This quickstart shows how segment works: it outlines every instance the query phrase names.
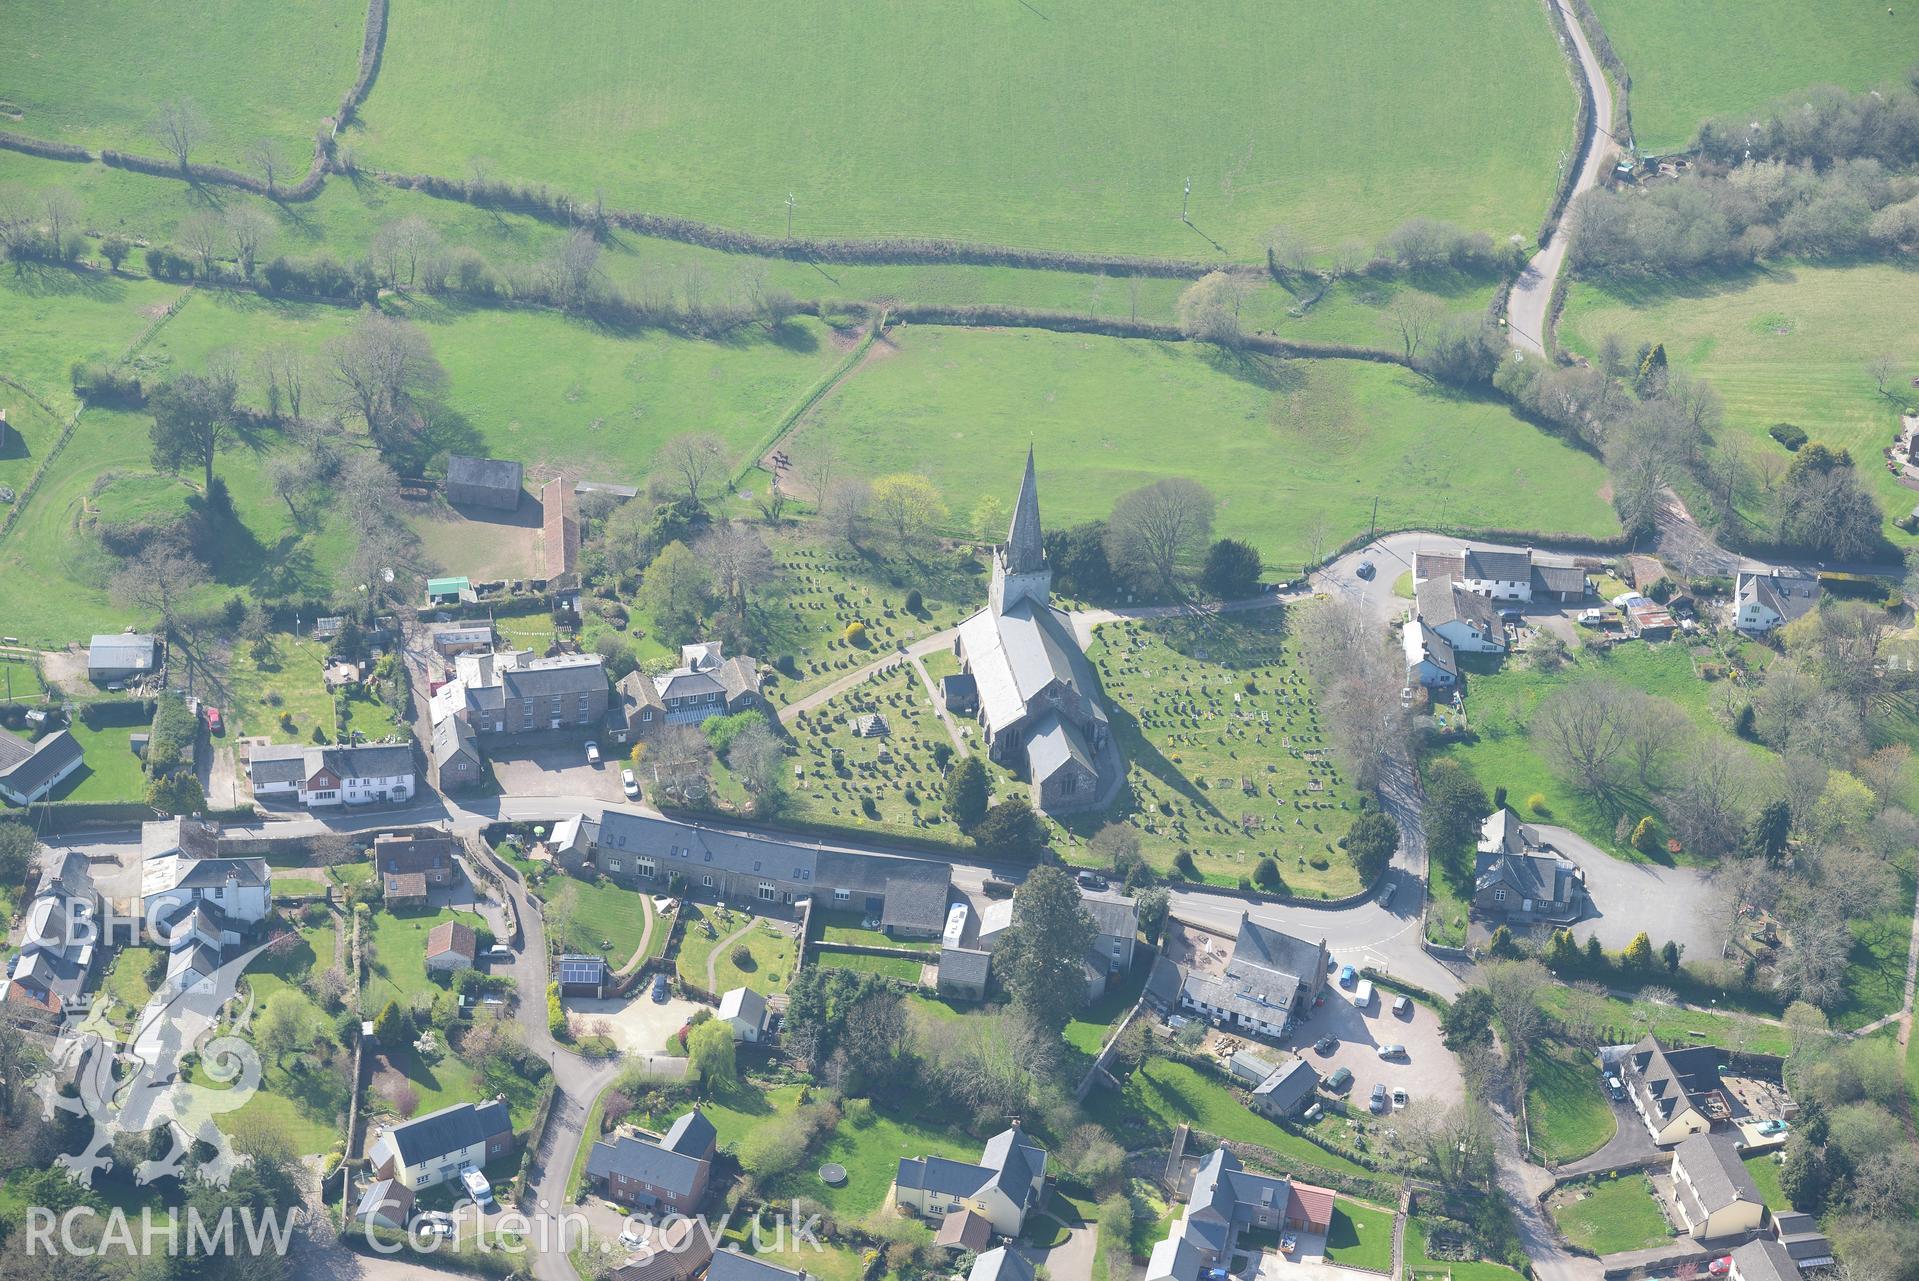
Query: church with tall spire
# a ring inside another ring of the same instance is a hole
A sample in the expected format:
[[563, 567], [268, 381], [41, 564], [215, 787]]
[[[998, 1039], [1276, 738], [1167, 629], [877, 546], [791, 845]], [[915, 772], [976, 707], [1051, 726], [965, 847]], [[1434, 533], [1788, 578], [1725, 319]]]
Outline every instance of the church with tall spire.
[[956, 648], [990, 757], [1023, 775], [1032, 788], [1036, 809], [1056, 814], [1099, 804], [1117, 775], [1118, 759], [1095, 676], [1076, 639], [1068, 616], [1050, 604], [1051, 570], [1045, 553], [1033, 452], [1031, 448], [1005, 543], [994, 547], [987, 607], [960, 623]]

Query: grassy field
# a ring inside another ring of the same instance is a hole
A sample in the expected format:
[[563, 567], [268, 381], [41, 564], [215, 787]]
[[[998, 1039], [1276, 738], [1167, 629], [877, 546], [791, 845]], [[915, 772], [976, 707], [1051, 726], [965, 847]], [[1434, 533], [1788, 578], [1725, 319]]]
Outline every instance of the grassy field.
[[[276, 743], [308, 743], [316, 726], [324, 730], [330, 740], [335, 737], [334, 696], [326, 690], [322, 678], [328, 647], [323, 641], [277, 633], [271, 652], [256, 660], [247, 644], [235, 644], [224, 678], [232, 735], [265, 737]], [[377, 738], [398, 732], [405, 722], [363, 689], [349, 695], [350, 727]], [[291, 717], [290, 726], [282, 717]]]
[[1391, 1273], [1393, 1264], [1393, 1230], [1394, 1216], [1391, 1212], [1364, 1207], [1342, 1199], [1336, 1202], [1326, 1242], [1326, 1257], [1329, 1262], [1349, 1265], [1381, 1273]]
[[[672, 11], [642, 25], [606, 20], [556, 21], [547, 5], [505, 9], [482, 18], [446, 0], [395, 7], [360, 149], [368, 162], [391, 169], [459, 174], [479, 155], [494, 173], [547, 181], [586, 195], [602, 187], [609, 201], [780, 234], [794, 192], [794, 232], [815, 235], [940, 234], [1017, 243], [1202, 255], [1217, 241], [1235, 258], [1255, 257], [1256, 236], [1283, 219], [1326, 239], [1379, 232], [1418, 212], [1498, 232], [1531, 234], [1572, 131], [1572, 88], [1543, 14], [1518, 0], [1476, 4], [1453, 0], [1391, 17], [1300, 0], [1264, 7], [1238, 0], [1205, 18], [1134, 4], [1118, 10], [1081, 1], [985, 10], [947, 0], [909, 12], [880, 9], [806, 14], [763, 0], [714, 11]], [[1191, 176], [1191, 229], [1179, 223], [1182, 182]], [[642, 157], [644, 163], [608, 169], [611, 155]], [[804, 105], [779, 87], [805, 85]], [[1444, 95], [1452, 106], [1433, 113], [1428, 99]]]
[[1549, 1162], [1556, 1165], [1588, 1155], [1612, 1138], [1617, 1128], [1616, 1119], [1600, 1085], [1596, 1062], [1564, 1044], [1542, 1042], [1535, 1046], [1530, 1062], [1527, 1096], [1527, 1116], [1533, 1148]]
[[141, 800], [145, 794], [145, 777], [142, 762], [130, 747], [131, 734], [145, 731], [145, 726], [112, 725], [92, 728], [77, 716], [68, 728], [84, 754], [84, 765], [56, 787], [50, 796], [51, 800], [104, 802]]
[[[1898, 484], [1885, 470], [1880, 457], [1898, 429], [1898, 410], [1878, 391], [1865, 366], [1883, 354], [1898, 362], [1897, 384], [1911, 394], [1907, 380], [1919, 372], [1919, 301], [1908, 272], [1894, 265], [1825, 266], [1793, 265], [1683, 284], [1575, 284], [1558, 331], [1567, 346], [1589, 355], [1607, 334], [1618, 334], [1630, 343], [1664, 342], [1671, 364], [1709, 379], [1725, 402], [1725, 424], [1717, 439], [1748, 461], [1756, 479], [1738, 496], [1742, 512], [1763, 523], [1770, 503], [1764, 480], [1770, 475], [1775, 483], [1791, 456], [1765, 433], [1776, 422], [1796, 423], [1814, 440], [1851, 450], [1860, 474], [1888, 517], [1887, 536], [1899, 547], [1912, 541], [1889, 522], [1911, 510], [1918, 496]], [[1660, 7], [1675, 12], [1703, 6]]]
[[1649, 1180], [1642, 1174], [1633, 1174], [1613, 1180], [1583, 1185], [1565, 1194], [1557, 1195], [1550, 1204], [1553, 1217], [1570, 1242], [1602, 1255], [1649, 1247], [1666, 1241], [1672, 1235], [1657, 1203]]
[[1359, 1168], [1342, 1156], [1332, 1153], [1250, 1111], [1242, 1098], [1217, 1081], [1184, 1064], [1163, 1058], [1151, 1058], [1128, 1078], [1122, 1091], [1098, 1090], [1088, 1100], [1089, 1113], [1115, 1133], [1138, 1136], [1169, 1134], [1180, 1121], [1217, 1137], [1261, 1145], [1287, 1159], [1344, 1173], [1359, 1173]]
[[1081, 837], [1107, 822], [1122, 822], [1138, 831], [1147, 859], [1166, 871], [1180, 850], [1190, 851], [1202, 876], [1229, 885], [1251, 875], [1262, 855], [1273, 855], [1291, 893], [1338, 897], [1360, 888], [1351, 861], [1332, 844], [1344, 834], [1357, 801], [1333, 764], [1306, 681], [1287, 650], [1282, 610], [1239, 613], [1197, 624], [1182, 620], [1106, 624], [1098, 629], [1090, 656], [1099, 673], [1116, 738], [1128, 764], [1131, 794], [1110, 810], [1068, 821], [1068, 828]]
[[1332, 544], [1366, 527], [1377, 497], [1381, 527], [1413, 527], [1436, 522], [1602, 534], [1616, 533], [1616, 519], [1599, 494], [1605, 482], [1600, 465], [1513, 416], [1500, 404], [1455, 396], [1398, 367], [1343, 361], [1231, 361], [1191, 346], [1030, 331], [907, 328], [809, 414], [787, 446], [799, 466], [818, 441], [837, 447], [848, 471], [875, 476], [901, 467], [900, 441], [910, 439], [912, 466], [934, 479], [957, 514], [989, 494], [1009, 503], [1017, 488], [1026, 443], [1037, 440], [1039, 488], [1046, 522], [1052, 528], [1106, 515], [1118, 495], [1166, 476], [1186, 476], [1209, 486], [1219, 502], [1216, 533], [1247, 538], [1275, 568], [1304, 558], [1313, 525], [1325, 521]]
[[896, 940], [881, 930], [865, 928], [861, 923], [864, 918], [862, 913], [845, 911], [817, 911], [812, 915], [815, 921], [820, 922], [819, 937], [822, 941], [859, 945], [910, 949], [932, 953], [939, 952], [939, 943], [931, 941]]
[[1919, 18], [1912, 9], [1856, 0], [1812, 6], [1793, 0], [1709, 0], [1681, 5], [1655, 0], [1592, 0], [1592, 8], [1630, 75], [1634, 141], [1645, 151], [1662, 152], [1687, 146], [1704, 118], [1761, 107], [1776, 96], [1830, 82], [1860, 91], [1903, 73], [1919, 45]]
[[192, 159], [244, 168], [246, 146], [263, 136], [283, 145], [294, 173], [304, 173], [321, 119], [333, 113], [355, 76], [367, 9], [356, 0], [219, 0], [191, 5], [175, 0], [143, 13], [141, 21], [129, 25], [127, 10], [102, 0], [81, 0], [77, 3], [22, 12], [9, 25], [14, 56], [5, 94], [8, 110], [19, 114], [6, 128], [95, 147], [106, 146], [157, 156], [164, 150], [150, 129], [159, 104], [183, 95], [195, 101], [204, 120], [205, 142]]
[[[1702, 1042], [1724, 1047], [1783, 1056], [1791, 1052], [1791, 1040], [1783, 1026], [1751, 1017], [1712, 1010], [1695, 1010], [1640, 1001], [1625, 1001], [1609, 996], [1602, 999], [1605, 1023], [1618, 1041], [1635, 1041], [1649, 1032], [1668, 1045], [1684, 1045]], [[1566, 988], [1555, 985], [1546, 989], [1544, 1000], [1549, 1010], [1560, 1010]]]
[[40, 701], [44, 693], [44, 686], [37, 669], [33, 663], [16, 658], [0, 658], [0, 703], [32, 703]]

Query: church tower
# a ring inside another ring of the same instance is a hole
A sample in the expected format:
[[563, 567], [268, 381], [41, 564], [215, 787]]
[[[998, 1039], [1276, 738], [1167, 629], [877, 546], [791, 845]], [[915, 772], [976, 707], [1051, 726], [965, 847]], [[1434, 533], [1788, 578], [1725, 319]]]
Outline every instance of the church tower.
[[1027, 462], [1006, 543], [995, 551], [989, 593], [989, 605], [994, 615], [1000, 615], [1022, 599], [1030, 599], [1043, 608], [1049, 604], [1051, 575], [1044, 551], [1037, 494], [1033, 449], [1029, 446]]

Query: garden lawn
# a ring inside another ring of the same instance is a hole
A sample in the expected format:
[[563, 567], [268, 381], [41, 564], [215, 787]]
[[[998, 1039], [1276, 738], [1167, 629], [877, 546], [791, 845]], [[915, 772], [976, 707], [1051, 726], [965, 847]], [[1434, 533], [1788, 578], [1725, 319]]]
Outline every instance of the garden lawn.
[[1816, 85], [1837, 84], [1857, 92], [1898, 76], [1910, 66], [1912, 49], [1919, 48], [1919, 16], [1911, 7], [1858, 3], [1809, 6], [1794, 0], [1750, 0], [1674, 4], [1661, 0], [1590, 0], [1600, 22], [1631, 78], [1632, 139], [1642, 150], [1656, 153], [1682, 149], [1693, 141], [1699, 124], [1708, 117], [1757, 110], [1774, 98]]
[[[783, 990], [791, 980], [797, 951], [795, 941], [782, 924], [729, 911], [722, 917], [713, 907], [684, 903], [681, 910], [691, 913], [682, 931], [676, 969], [682, 982], [719, 995], [737, 986], [749, 986], [767, 996]], [[741, 967], [731, 958], [735, 948], [745, 945], [752, 956], [748, 967]], [[697, 922], [711, 920], [715, 934], [709, 939]], [[737, 939], [727, 940], [751, 920], [750, 926]], [[713, 971], [711, 981], [707, 972], [710, 959]], [[724, 951], [716, 950], [725, 942]]]
[[[1745, 458], [1753, 478], [1738, 496], [1740, 510], [1769, 530], [1769, 501], [1763, 478], [1782, 471], [1791, 456], [1765, 433], [1774, 423], [1789, 422], [1802, 428], [1811, 440], [1852, 451], [1861, 480], [1876, 495], [1887, 519], [1886, 536], [1901, 548], [1912, 540], [1889, 522], [1911, 511], [1914, 496], [1887, 472], [1880, 457], [1898, 429], [1897, 405], [1879, 393], [1865, 366], [1882, 354], [1892, 355], [1898, 366], [1891, 390], [1914, 396], [1909, 379], [1919, 372], [1919, 303], [1908, 273], [1893, 265], [1869, 264], [1849, 266], [1781, 265], [1763, 271], [1663, 285], [1578, 283], [1572, 288], [1559, 330], [1562, 342], [1588, 356], [1607, 334], [1616, 333], [1631, 343], [1664, 342], [1671, 365], [1709, 379], [1724, 401], [1725, 428], [1715, 433], [1719, 446]], [[1845, 6], [1806, 14], [1806, 26], [1845, 22], [1844, 9], [1870, 14], [1876, 10]], [[1909, 51], [1874, 45], [1873, 50], [1904, 65]], [[1658, 6], [1664, 13], [1706, 8], [1732, 15], [1720, 6]], [[1906, 9], [1896, 21], [1904, 26], [1919, 22], [1919, 10]], [[1765, 0], [1763, 8], [1784, 12], [1788, 0]], [[1696, 50], [1673, 48], [1689, 60]]]
[[[547, 6], [505, 9], [480, 17], [448, 0], [395, 7], [360, 149], [365, 162], [389, 169], [463, 175], [466, 156], [487, 155], [496, 174], [552, 183], [583, 196], [603, 188], [608, 202], [781, 235], [790, 210], [794, 234], [833, 236], [938, 235], [1015, 244], [1206, 256], [1216, 241], [1235, 259], [1256, 259], [1260, 237], [1276, 220], [1295, 224], [1330, 247], [1344, 236], [1378, 234], [1413, 213], [1449, 218], [1499, 234], [1532, 234], [1550, 194], [1557, 160], [1571, 143], [1573, 89], [1545, 15], [1517, 0], [1450, 0], [1388, 16], [1299, 0], [1266, 6], [1235, 0], [1200, 21], [1146, 4], [1065, 0], [1043, 10], [980, 8], [949, 0], [904, 11], [810, 13], [759, 0], [715, 12], [669, 11], [642, 25], [605, 20], [556, 21]], [[767, 86], [804, 85], [811, 90], [769, 116]], [[887, 102], [887, 128], [874, 130], [866, 102]], [[1182, 184], [1191, 175], [1190, 226], [1181, 224]], [[616, 155], [645, 156], [644, 165], [607, 167]], [[529, 111], [549, 124], [529, 132]]]
[[165, 954], [157, 948], [137, 947], [123, 947], [116, 953], [111, 967], [101, 985], [101, 991], [112, 998], [129, 1017], [144, 1008], [165, 970]]
[[1429, 1225], [1422, 1219], [1410, 1218], [1407, 1223], [1404, 1250], [1407, 1269], [1414, 1275], [1427, 1271], [1443, 1271], [1451, 1274], [1452, 1281], [1523, 1281], [1519, 1273], [1501, 1264], [1483, 1261], [1465, 1262], [1433, 1258], [1428, 1252]]
[[1597, 1064], [1576, 1049], [1559, 1042], [1536, 1042], [1530, 1061], [1527, 1094], [1527, 1114], [1533, 1148], [1550, 1163], [1555, 1165], [1587, 1156], [1613, 1137], [1617, 1127], [1615, 1116], [1599, 1082]]
[[1601, 464], [1523, 421], [1498, 402], [1449, 392], [1400, 367], [1365, 362], [1232, 357], [1194, 345], [1022, 330], [977, 330], [908, 326], [891, 335], [898, 353], [868, 361], [810, 412], [786, 445], [797, 466], [822, 445], [837, 449], [844, 471], [871, 476], [902, 468], [901, 440], [911, 440], [910, 464], [941, 487], [957, 530], [980, 498], [1014, 499], [1028, 441], [1040, 441], [1037, 463], [1042, 510], [1049, 529], [1107, 516], [1118, 495], [1169, 475], [1208, 485], [1218, 500], [1215, 533], [1247, 539], [1274, 569], [1304, 560], [1317, 527], [1327, 529], [1326, 548], [1369, 527], [1376, 498], [1380, 529], [1492, 525], [1579, 535], [1613, 535], [1618, 521], [1599, 494], [1606, 483]]
[[[1707, 1043], [1733, 1049], [1783, 1056], [1791, 1052], [1791, 1040], [1783, 1026], [1751, 1016], [1719, 1011], [1682, 1008], [1643, 1001], [1625, 1001], [1613, 996], [1599, 997], [1604, 1013], [1606, 1044], [1635, 1042], [1650, 1032], [1668, 1046]], [[1549, 1012], [1562, 1013], [1563, 995], [1569, 989], [1555, 984], [1544, 991], [1544, 1002]]]
[[443, 908], [435, 912], [420, 911], [397, 914], [382, 909], [372, 912], [369, 919], [372, 954], [368, 960], [362, 991], [362, 1007], [370, 1016], [377, 1015], [389, 1000], [397, 999], [405, 1009], [412, 993], [434, 993], [442, 989], [429, 978], [425, 967], [425, 949], [430, 929], [444, 921], [461, 920], [476, 928], [484, 927], [484, 920], [476, 914]]
[[330, 742], [336, 736], [334, 697], [325, 689], [322, 677], [328, 649], [327, 642], [278, 632], [270, 637], [271, 647], [256, 659], [247, 643], [235, 642], [230, 656], [225, 681], [230, 735], [264, 737], [275, 743], [311, 743], [314, 728], [321, 728]]
[[1394, 1215], [1388, 1211], [1370, 1208], [1343, 1199], [1336, 1201], [1326, 1243], [1326, 1258], [1331, 1262], [1389, 1274], [1393, 1265], [1393, 1231]]
[[100, 802], [140, 801], [144, 798], [146, 782], [142, 760], [131, 750], [131, 735], [147, 730], [145, 725], [105, 725], [94, 728], [77, 715], [67, 728], [83, 751], [84, 764], [53, 790], [50, 799], [57, 801]]
[[939, 952], [938, 942], [906, 940], [897, 940], [879, 929], [868, 929], [862, 925], [863, 914], [856, 911], [829, 911], [815, 912], [814, 919], [823, 923], [818, 937], [821, 941], [846, 944], [910, 949], [916, 951]]
[[1357, 797], [1334, 762], [1314, 698], [1288, 645], [1283, 609], [1273, 608], [1220, 616], [1197, 623], [1181, 619], [1102, 624], [1089, 651], [1129, 776], [1129, 788], [1109, 810], [1065, 820], [1066, 830], [1082, 841], [1107, 822], [1121, 822], [1138, 833], [1144, 857], [1162, 871], [1170, 871], [1180, 850], [1189, 851], [1200, 874], [1211, 883], [1231, 886], [1253, 874], [1261, 856], [1274, 856], [1287, 890], [1301, 896], [1339, 897], [1361, 888], [1350, 859], [1335, 846], [1356, 812]]
[[[565, 933], [557, 942], [563, 951], [605, 956], [616, 971], [627, 965], [645, 943], [647, 957], [663, 951], [671, 921], [655, 917], [650, 894], [623, 888], [606, 880], [588, 884], [571, 878], [542, 887], [550, 892], [549, 901], [564, 895], [572, 906]], [[646, 936], [649, 922], [653, 926], [650, 940]]]
[[0, 703], [27, 703], [38, 702], [42, 696], [44, 687], [36, 667], [32, 663], [19, 659], [0, 657]]
[[1182, 1121], [1215, 1137], [1256, 1144], [1272, 1151], [1281, 1159], [1349, 1174], [1360, 1172], [1354, 1163], [1289, 1132], [1249, 1110], [1243, 1097], [1196, 1069], [1170, 1059], [1152, 1057], [1129, 1077], [1121, 1091], [1098, 1090], [1089, 1101], [1089, 1113], [1116, 1134], [1166, 1136]]
[[1107, 991], [1102, 997], [1078, 1011], [1068, 1022], [1064, 1030], [1065, 1039], [1077, 1050], [1089, 1057], [1095, 1055], [1122, 1018], [1137, 1002], [1152, 968], [1150, 963], [1141, 959], [1131, 971], [1111, 981]]
[[830, 952], [816, 952], [811, 963], [819, 968], [833, 968], [869, 972], [915, 984], [919, 983], [925, 962], [903, 957], [890, 957]]
[[1658, 1245], [1670, 1239], [1671, 1231], [1654, 1197], [1652, 1186], [1644, 1174], [1634, 1173], [1620, 1178], [1581, 1186], [1579, 1190], [1590, 1193], [1577, 1199], [1556, 1196], [1552, 1204], [1553, 1217], [1568, 1240], [1601, 1256]]
[[1781, 1187], [1781, 1169], [1775, 1152], [1767, 1151], [1744, 1157], [1743, 1162], [1760, 1194], [1763, 1202], [1774, 1214], [1790, 1211], [1794, 1208]]

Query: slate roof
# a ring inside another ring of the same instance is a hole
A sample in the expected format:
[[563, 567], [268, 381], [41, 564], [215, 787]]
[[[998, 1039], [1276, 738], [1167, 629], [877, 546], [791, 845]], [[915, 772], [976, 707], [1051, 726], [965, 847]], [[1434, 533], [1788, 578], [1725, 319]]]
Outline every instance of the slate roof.
[[1048, 1154], [1027, 1140], [1018, 1124], [988, 1139], [978, 1165], [939, 1157], [902, 1158], [897, 1167], [896, 1183], [901, 1187], [933, 1191], [955, 1197], [972, 1196], [989, 1187], [996, 1187], [1016, 1205], [1024, 1209], [1032, 1189], [1043, 1177]]
[[1037, 492], [1035, 465], [1033, 448], [1029, 445], [1028, 458], [1010, 524], [1005, 550], [1008, 573], [1019, 574], [1035, 573], [1045, 570], [1046, 564]]
[[1526, 551], [1513, 552], [1467, 547], [1464, 553], [1465, 579], [1481, 581], [1499, 581], [1530, 582], [1532, 573], [1532, 556]]
[[1402, 640], [1408, 669], [1423, 661], [1429, 661], [1441, 671], [1456, 677], [1457, 667], [1453, 645], [1421, 620], [1415, 619], [1408, 622], [1403, 629]]
[[432, 730], [432, 755], [436, 764], [443, 766], [463, 754], [472, 756], [477, 760], [479, 756], [475, 731], [465, 719], [457, 716], [448, 716], [434, 723]]
[[1576, 896], [1577, 874], [1575, 865], [1554, 855], [1534, 853], [1483, 853], [1476, 856], [1475, 875], [1475, 894], [1503, 885], [1522, 898], [1558, 904], [1570, 903]]
[[355, 1213], [356, 1219], [364, 1220], [376, 1215], [391, 1223], [404, 1226], [410, 1218], [414, 1203], [414, 1195], [411, 1189], [393, 1179], [382, 1179], [370, 1184], [362, 1196]]
[[1756, 602], [1776, 612], [1784, 622], [1792, 622], [1817, 606], [1822, 590], [1816, 575], [1805, 571], [1750, 565], [1740, 567], [1736, 577], [1734, 597], [1736, 607]]
[[266, 887], [271, 879], [264, 859], [257, 857], [214, 858], [195, 859], [172, 855], [147, 860], [143, 867], [142, 894], [147, 896], [179, 889], [226, 887], [230, 876], [240, 887]]
[[1265, 1099], [1273, 1106], [1285, 1111], [1293, 1110], [1317, 1089], [1320, 1081], [1319, 1073], [1305, 1059], [1295, 1058], [1266, 1077], [1252, 1092], [1255, 1098]]
[[69, 851], [58, 857], [58, 861], [50, 866], [38, 889], [38, 894], [47, 894], [57, 889], [69, 897], [90, 901], [96, 893], [89, 859], [80, 851]]
[[511, 1133], [511, 1120], [506, 1104], [496, 1099], [479, 1104], [462, 1102], [392, 1127], [385, 1136], [405, 1165], [414, 1166], [424, 1161], [481, 1144], [493, 1137]]
[[943, 924], [946, 915], [951, 873], [942, 874], [890, 876], [885, 883], [882, 927], [925, 932], [937, 929]]
[[588, 1176], [604, 1179], [615, 1174], [662, 1188], [681, 1196], [689, 1195], [697, 1184], [706, 1161], [700, 1157], [686, 1155], [629, 1135], [620, 1135], [610, 1141], [596, 1141], [590, 1151], [587, 1164]]
[[218, 822], [188, 818], [173, 818], [142, 823], [142, 859], [153, 859], [178, 852], [190, 858], [205, 858], [217, 853], [220, 830]]
[[409, 775], [415, 770], [411, 744], [361, 744], [306, 748], [309, 778], [323, 766], [343, 778], [380, 778]]
[[1026, 749], [1030, 778], [1036, 783], [1045, 780], [1070, 764], [1076, 765], [1089, 775], [1097, 776], [1097, 769], [1092, 752], [1075, 726], [1063, 719], [1058, 712], [1049, 710], [1035, 721], [1029, 732]]
[[1522, 821], [1510, 807], [1501, 807], [1482, 821], [1480, 841], [1478, 847], [1480, 853], [1494, 853], [1498, 852], [1519, 853], [1542, 848], [1542, 843], [1536, 829]]
[[1461, 621], [1487, 635], [1498, 636], [1500, 632], [1498, 616], [1490, 598], [1465, 590], [1449, 577], [1423, 579], [1417, 583], [1415, 590], [1417, 617], [1428, 625], [1436, 628], [1450, 622]]
[[1731, 1252], [1732, 1271], [1740, 1281], [1799, 1281], [1799, 1268], [1785, 1248], [1775, 1240], [1762, 1238], [1737, 1247]]
[[1117, 893], [1081, 890], [1082, 907], [1093, 920], [1100, 936], [1127, 939], [1135, 938], [1138, 928], [1136, 900]]
[[939, 982], [971, 987], [984, 987], [990, 973], [990, 953], [973, 949], [957, 948], [942, 948], [938, 964]]
[[310, 775], [306, 767], [306, 748], [301, 745], [273, 745], [256, 743], [249, 747], [247, 767], [248, 775], [256, 786], [275, 784], [297, 784], [305, 781]]
[[718, 1017], [724, 1020], [738, 1019], [758, 1027], [764, 1027], [766, 1019], [766, 998], [752, 988], [742, 986], [731, 989], [722, 995], [718, 1010]]
[[708, 1269], [706, 1281], [792, 1281], [809, 1275], [802, 1271], [783, 1268], [756, 1258], [738, 1253], [735, 1247], [714, 1254]]
[[695, 1107], [679, 1117], [661, 1138], [660, 1145], [668, 1150], [676, 1153], [705, 1159], [713, 1152], [717, 1141], [717, 1130], [699, 1108]]
[[32, 796], [54, 778], [83, 760], [83, 749], [67, 729], [63, 728], [32, 743], [0, 728], [0, 783], [24, 796]]
[[1259, 924], [1243, 914], [1232, 956], [1223, 974], [1189, 973], [1181, 989], [1190, 999], [1207, 1006], [1268, 1023], [1282, 1023], [1290, 1015], [1302, 989], [1312, 989], [1321, 977], [1323, 945], [1314, 945]]
[[1696, 1097], [1720, 1090], [1719, 1064], [1724, 1052], [1710, 1045], [1668, 1050], [1649, 1034], [1634, 1046], [1627, 1059], [1632, 1086], [1662, 1120], [1669, 1120], [1691, 1106], [1711, 1120], [1704, 1100]]
[[977, 1255], [966, 1281], [1033, 1281], [1036, 1275], [1034, 1267], [1027, 1259], [1004, 1245]]
[[1709, 1133], [1690, 1135], [1675, 1147], [1674, 1160], [1687, 1176], [1701, 1208], [1709, 1215], [1741, 1202], [1759, 1205], [1763, 1200], [1749, 1172], [1737, 1153], [1731, 1135], [1715, 1136]]
[[1062, 611], [1023, 597], [997, 616], [989, 607], [960, 623], [960, 643], [978, 686], [981, 705], [991, 726], [1009, 726], [1023, 717], [1032, 701], [1055, 680], [1078, 691], [1094, 716], [1105, 718], [1094, 696], [1098, 685]]
[[447, 921], [433, 927], [428, 936], [425, 953], [428, 958], [450, 953], [460, 956], [470, 961], [475, 957], [477, 950], [477, 935], [471, 926], [459, 921]]
[[389, 834], [376, 835], [372, 851], [376, 866], [383, 872], [401, 873], [434, 871], [453, 868], [460, 848], [459, 844], [449, 837], [438, 835]]
[[448, 486], [458, 485], [497, 490], [503, 493], [521, 489], [524, 472], [523, 464], [517, 461], [449, 455], [447, 462], [446, 479]]
[[1534, 552], [1532, 559], [1532, 575], [1534, 588], [1556, 594], [1584, 594], [1587, 584], [1585, 571], [1568, 558], [1548, 558]]
[[500, 685], [504, 691], [520, 699], [591, 692], [606, 687], [606, 678], [602, 659], [596, 655], [565, 655], [534, 660], [501, 672]]

